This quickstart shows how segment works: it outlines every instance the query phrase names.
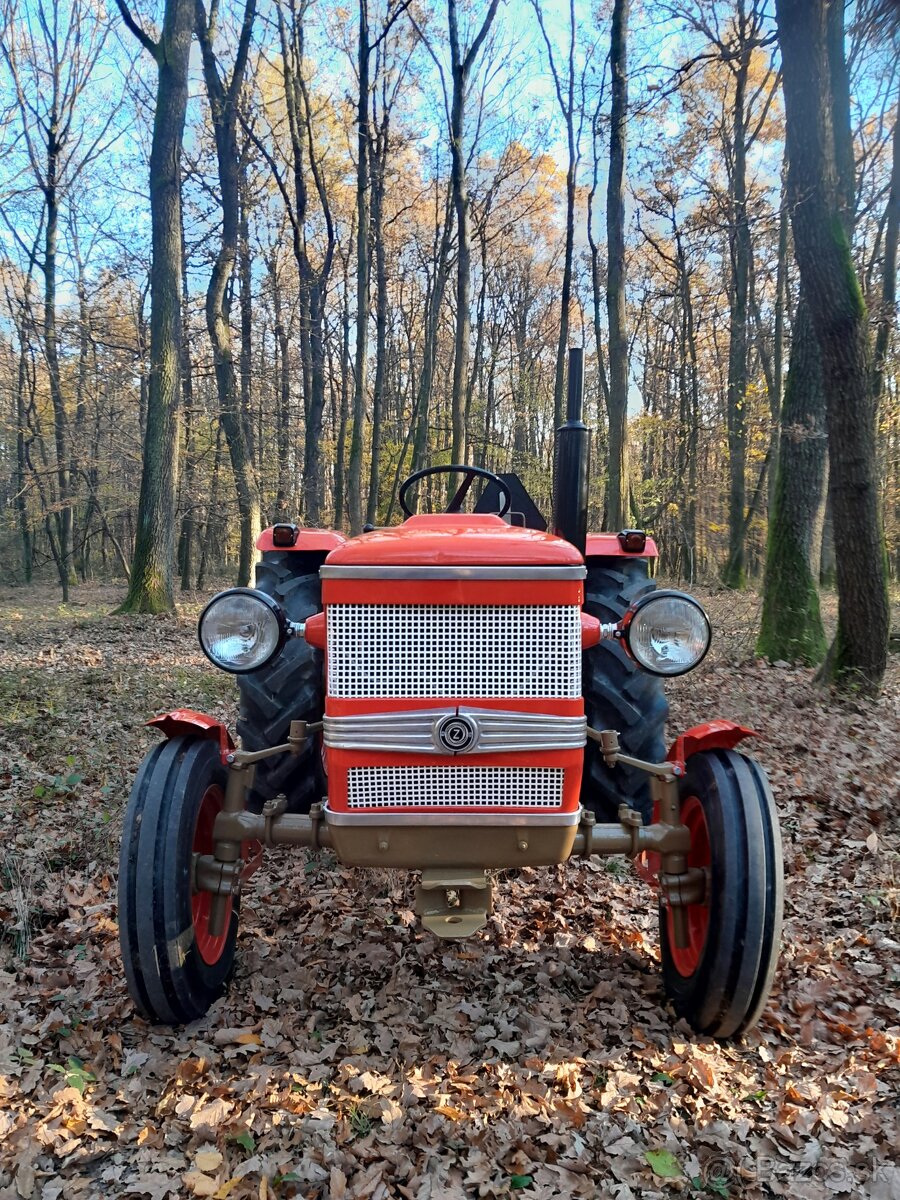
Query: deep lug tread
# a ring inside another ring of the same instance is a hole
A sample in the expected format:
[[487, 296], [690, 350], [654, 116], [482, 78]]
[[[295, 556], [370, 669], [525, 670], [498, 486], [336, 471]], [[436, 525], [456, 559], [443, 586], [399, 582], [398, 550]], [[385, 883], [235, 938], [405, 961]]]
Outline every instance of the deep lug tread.
[[[320, 721], [324, 708], [324, 677], [323, 654], [300, 638], [290, 639], [279, 656], [266, 668], [238, 677], [240, 704], [237, 728], [243, 748], [254, 751], [286, 742], [291, 720]], [[289, 812], [304, 812], [325, 793], [325, 786], [318, 741], [312, 738], [300, 755], [285, 755], [258, 762], [249, 805], [258, 809], [265, 801], [283, 793], [287, 796]], [[311, 555], [288, 551], [266, 551], [256, 569], [256, 587], [277, 600], [291, 621], [301, 621], [321, 610], [321, 590], [317, 560]]]
[[[661, 680], [638, 667], [619, 644], [605, 641], [585, 652], [583, 659], [583, 691], [588, 724], [595, 728], [616, 728], [624, 753], [650, 761], [662, 761], [666, 751], [664, 733], [668, 709]], [[588, 559], [584, 610], [606, 623], [617, 622], [634, 602], [655, 589], [655, 583], [649, 579], [646, 559]], [[581, 802], [603, 821], [616, 821], [619, 804], [625, 801], [650, 821], [651, 807], [648, 777], [644, 773], [624, 767], [607, 768], [594, 741], [587, 744]]]
[[664, 908], [660, 908], [661, 946], [664, 986], [674, 1009], [699, 1033], [722, 1039], [738, 1036], [757, 1022], [765, 1006], [777, 965], [783, 905], [783, 872], [780, 837], [776, 811], [766, 776], [757, 763], [735, 751], [717, 750], [695, 754], [688, 761], [687, 778], [681, 783], [682, 795], [696, 795], [704, 809], [711, 845], [711, 907], [706, 946], [694, 973], [687, 978], [679, 974], [672, 961]]

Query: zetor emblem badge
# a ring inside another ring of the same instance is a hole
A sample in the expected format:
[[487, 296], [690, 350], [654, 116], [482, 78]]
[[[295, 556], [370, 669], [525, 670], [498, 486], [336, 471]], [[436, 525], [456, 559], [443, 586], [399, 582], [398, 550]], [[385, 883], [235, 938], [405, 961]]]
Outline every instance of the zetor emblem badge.
[[460, 754], [469, 752], [476, 746], [479, 736], [479, 725], [471, 716], [459, 714], [450, 714], [439, 719], [434, 725], [434, 739], [437, 747], [450, 754]]

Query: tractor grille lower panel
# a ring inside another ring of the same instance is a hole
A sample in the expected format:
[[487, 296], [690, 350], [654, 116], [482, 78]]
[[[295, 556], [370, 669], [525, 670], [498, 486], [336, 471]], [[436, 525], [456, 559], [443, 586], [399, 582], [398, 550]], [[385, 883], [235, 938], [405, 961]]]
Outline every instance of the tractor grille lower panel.
[[581, 694], [581, 650], [580, 607], [560, 605], [463, 605], [337, 604], [327, 605], [328, 693], [339, 698], [410, 697], [533, 697], [578, 698]]
[[564, 769], [559, 768], [451, 767], [400, 766], [350, 768], [348, 772], [348, 805], [349, 809], [426, 808], [561, 809], [563, 800]]

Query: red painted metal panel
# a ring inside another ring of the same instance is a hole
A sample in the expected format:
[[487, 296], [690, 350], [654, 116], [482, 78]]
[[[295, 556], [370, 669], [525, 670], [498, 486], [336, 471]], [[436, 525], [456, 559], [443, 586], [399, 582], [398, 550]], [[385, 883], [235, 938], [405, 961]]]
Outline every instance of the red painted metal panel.
[[585, 559], [592, 557], [654, 558], [658, 557], [658, 551], [654, 539], [648, 537], [644, 549], [637, 553], [624, 551], [616, 533], [588, 533], [586, 542]]
[[256, 548], [261, 552], [277, 550], [292, 551], [308, 551], [328, 553], [346, 542], [346, 537], [339, 532], [317, 528], [301, 529], [296, 543], [291, 546], [276, 546], [273, 541], [272, 526], [262, 531], [256, 542]]
[[324, 579], [322, 586], [323, 604], [410, 604], [433, 605], [553, 605], [582, 606], [584, 599], [584, 585], [582, 580], [451, 580]]
[[759, 736], [758, 732], [728, 720], [718, 719], [691, 728], [677, 738], [667, 753], [667, 761], [683, 765], [692, 754], [713, 749], [731, 749], [745, 738]]
[[436, 514], [411, 517], [401, 526], [376, 530], [346, 542], [329, 555], [328, 566], [399, 565], [435, 566], [465, 565], [520, 566], [579, 566], [583, 560], [577, 549], [565, 540], [545, 532], [508, 525], [495, 515]]
[[156, 717], [145, 723], [148, 726], [157, 728], [168, 738], [179, 736], [194, 736], [218, 740], [221, 758], [224, 763], [229, 752], [236, 747], [226, 726], [212, 717], [194, 710], [178, 709]]

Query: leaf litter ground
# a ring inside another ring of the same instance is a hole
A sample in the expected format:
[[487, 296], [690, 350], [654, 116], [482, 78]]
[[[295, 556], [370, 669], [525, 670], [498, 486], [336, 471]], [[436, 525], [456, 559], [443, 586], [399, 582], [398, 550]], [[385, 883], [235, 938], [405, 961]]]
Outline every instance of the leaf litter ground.
[[839, 701], [815, 685], [810, 671], [753, 661], [758, 598], [705, 592], [718, 637], [704, 668], [671, 687], [672, 731], [721, 714], [763, 731], [754, 749], [770, 773], [782, 821], [788, 882], [784, 949], [772, 1000], [759, 1028], [735, 1046], [698, 1038], [666, 1011], [659, 981], [656, 914], [653, 899], [627, 863], [598, 861], [508, 874], [499, 881], [497, 910], [482, 934], [460, 944], [442, 943], [420, 930], [412, 914], [413, 880], [404, 873], [342, 869], [328, 854], [273, 852], [245, 895], [237, 973], [231, 989], [204, 1020], [182, 1030], [149, 1027], [132, 1013], [118, 957], [115, 866], [123, 808], [138, 761], [155, 738], [142, 721], [172, 706], [193, 706], [234, 721], [231, 681], [209, 667], [195, 645], [196, 596], [179, 617], [111, 617], [115, 588], [80, 587], [75, 605], [59, 609], [48, 591], [0, 590], [0, 924], [0, 1200], [206, 1196], [456, 1200], [463, 1197], [852, 1196], [900, 1200], [898, 1152], [900, 673], [895, 654], [881, 701]]

